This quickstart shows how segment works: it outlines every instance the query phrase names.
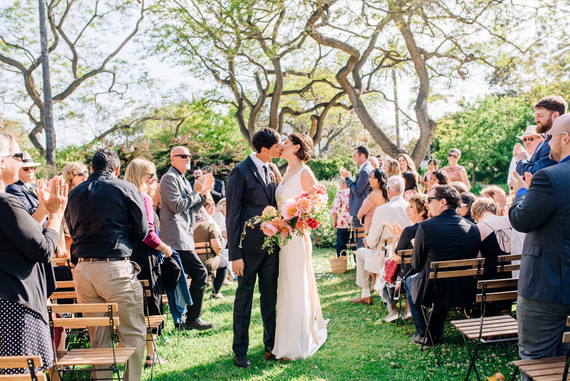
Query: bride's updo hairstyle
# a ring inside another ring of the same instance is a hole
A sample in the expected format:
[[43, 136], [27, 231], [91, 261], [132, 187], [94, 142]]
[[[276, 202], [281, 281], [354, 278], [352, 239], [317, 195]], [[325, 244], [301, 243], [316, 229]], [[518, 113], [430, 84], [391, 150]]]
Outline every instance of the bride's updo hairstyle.
[[313, 141], [311, 137], [305, 134], [301, 133], [295, 133], [288, 136], [292, 143], [300, 146], [295, 155], [303, 162], [307, 162], [311, 158], [312, 154], [313, 145]]

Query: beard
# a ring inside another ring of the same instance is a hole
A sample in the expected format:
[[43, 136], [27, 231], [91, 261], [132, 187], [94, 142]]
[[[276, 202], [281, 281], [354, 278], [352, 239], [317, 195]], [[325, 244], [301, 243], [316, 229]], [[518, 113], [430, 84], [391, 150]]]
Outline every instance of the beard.
[[543, 134], [549, 131], [552, 127], [552, 120], [549, 118], [546, 123], [544, 123], [538, 122], [537, 125], [536, 131], [539, 133]]

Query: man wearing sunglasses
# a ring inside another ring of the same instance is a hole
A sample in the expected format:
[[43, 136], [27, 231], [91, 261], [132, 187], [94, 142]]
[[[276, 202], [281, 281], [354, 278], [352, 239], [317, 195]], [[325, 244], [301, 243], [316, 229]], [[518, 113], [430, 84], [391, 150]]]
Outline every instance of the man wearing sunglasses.
[[513, 174], [516, 170], [517, 161], [515, 156], [518, 151], [523, 149], [527, 152], [527, 161], [532, 157], [538, 146], [544, 139], [542, 135], [537, 132], [537, 125], [529, 125], [525, 130], [522, 135], [517, 136], [518, 139], [522, 140], [523, 143], [516, 143], [513, 152], [513, 157], [510, 164], [509, 169], [507, 183], [511, 183], [513, 180]]
[[[538, 101], [534, 106], [535, 114], [536, 132], [542, 134], [548, 133], [551, 129], [555, 120], [562, 115], [566, 113], [567, 109], [567, 103], [561, 96], [547, 96]], [[517, 162], [516, 171], [519, 175], [524, 176], [525, 172], [532, 174], [543, 168], [556, 164], [549, 156], [550, 152], [549, 139], [547, 139], [538, 145], [534, 153], [531, 157], [524, 148], [515, 146], [513, 154]]]
[[28, 152], [22, 152], [20, 158], [23, 164], [18, 173], [19, 181], [6, 187], [6, 192], [14, 195], [20, 199], [28, 211], [30, 215], [33, 215], [37, 209], [39, 205], [37, 186], [34, 182], [35, 180], [35, 173], [36, 167], [40, 165], [39, 163], [35, 163]]
[[162, 177], [159, 185], [160, 201], [160, 229], [162, 241], [178, 252], [184, 268], [184, 272], [189, 275], [192, 281], [188, 290], [194, 304], [188, 309], [184, 329], [191, 329], [204, 330], [212, 328], [213, 324], [205, 322], [200, 318], [208, 272], [195, 251], [194, 235], [195, 221], [195, 213], [206, 203], [206, 194], [212, 190], [213, 184], [212, 174], [204, 175], [195, 180], [193, 189], [185, 176], [186, 171], [190, 170], [191, 158], [189, 150], [185, 147], [174, 147], [170, 152], [171, 167]]
[[516, 196], [509, 211], [509, 217], [512, 227], [527, 234], [523, 246], [518, 287], [517, 316], [519, 335], [519, 354], [522, 359], [537, 359], [565, 355], [569, 346], [561, 344], [562, 333], [569, 330], [566, 326], [566, 320], [570, 312], [570, 259], [570, 192], [570, 115], [563, 115], [555, 121], [551, 130], [547, 133], [550, 149], [550, 158], [559, 163], [534, 173], [529, 189], [524, 181], [516, 172], [514, 187]]

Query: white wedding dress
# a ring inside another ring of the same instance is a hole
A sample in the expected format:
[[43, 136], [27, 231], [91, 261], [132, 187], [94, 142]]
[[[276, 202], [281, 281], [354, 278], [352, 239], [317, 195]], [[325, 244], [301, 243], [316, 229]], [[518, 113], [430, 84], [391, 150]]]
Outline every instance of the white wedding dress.
[[[304, 359], [314, 354], [327, 339], [327, 332], [326, 323], [323, 319], [312, 262], [312, 243], [309, 236], [300, 236], [294, 233], [291, 239], [279, 250], [279, 268], [277, 314], [275, 341], [273, 352], [277, 359], [284, 358], [292, 360]], [[279, 208], [289, 199], [304, 191], [301, 184], [301, 173], [308, 168], [304, 166], [286, 182], [279, 185], [276, 191], [276, 197]]]

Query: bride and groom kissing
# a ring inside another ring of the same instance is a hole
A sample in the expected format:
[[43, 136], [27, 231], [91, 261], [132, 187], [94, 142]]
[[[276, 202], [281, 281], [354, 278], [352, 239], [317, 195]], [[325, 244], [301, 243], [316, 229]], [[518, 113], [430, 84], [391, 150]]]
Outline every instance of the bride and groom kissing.
[[[247, 354], [249, 342], [249, 329], [255, 283], [259, 278], [260, 306], [264, 329], [263, 337], [266, 359], [303, 359], [314, 354], [327, 338], [326, 323], [323, 318], [311, 258], [311, 242], [308, 236], [293, 235], [282, 247], [274, 249], [272, 253], [262, 248], [265, 236], [259, 226], [243, 229], [246, 222], [256, 216], [260, 216], [266, 206], [281, 207], [287, 200], [305, 191], [309, 191], [317, 181], [313, 173], [305, 163], [312, 156], [313, 140], [306, 134], [292, 134], [282, 141], [278, 131], [263, 127], [252, 136], [252, 144], [256, 152], [234, 167], [228, 179], [226, 205], [226, 220], [229, 254], [234, 273], [238, 276], [238, 285], [235, 297], [233, 319], [233, 347], [235, 366], [246, 368], [250, 366]], [[280, 157], [287, 160], [288, 166], [283, 178], [271, 160]]]

